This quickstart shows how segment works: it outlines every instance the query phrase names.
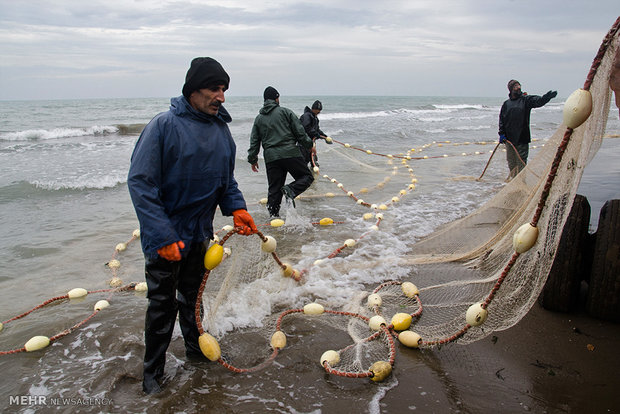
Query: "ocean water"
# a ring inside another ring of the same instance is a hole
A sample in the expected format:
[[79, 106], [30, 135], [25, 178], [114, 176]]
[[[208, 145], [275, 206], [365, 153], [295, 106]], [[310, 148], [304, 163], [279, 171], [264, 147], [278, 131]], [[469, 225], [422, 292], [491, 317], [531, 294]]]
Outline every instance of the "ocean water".
[[[441, 225], [471, 212], [501, 188], [508, 173], [504, 153], [500, 150], [492, 158], [483, 180], [477, 181], [496, 145], [498, 116], [503, 97], [349, 97], [345, 96], [281, 97], [281, 104], [299, 114], [316, 99], [322, 100], [321, 129], [337, 142], [332, 145], [318, 142], [319, 172], [313, 185], [297, 203], [297, 208], [283, 207], [286, 225], [278, 229], [268, 227], [269, 215], [260, 200], [266, 196], [267, 183], [261, 159], [261, 172], [253, 173], [246, 159], [252, 122], [262, 104], [260, 97], [228, 97], [225, 106], [234, 118], [230, 127], [237, 146], [236, 178], [248, 204], [248, 209], [263, 232], [277, 238], [279, 255], [299, 269], [311, 269], [313, 261], [326, 257], [348, 239], [364, 238], [352, 253], [347, 252], [324, 272], [307, 272], [301, 284], [275, 275], [241, 292], [212, 323], [219, 332], [260, 326], [271, 313], [317, 300], [332, 309], [341, 309], [371, 285], [408, 276], [408, 270], [394, 265], [411, 243]], [[125, 184], [132, 150], [143, 126], [156, 114], [168, 109], [169, 98], [0, 102], [0, 321], [5, 321], [77, 286], [90, 290], [107, 289], [111, 274], [107, 264], [117, 243], [127, 241], [138, 224]], [[266, 371], [248, 375], [233, 374], [215, 365], [186, 365], [180, 335], [177, 330], [168, 355], [166, 391], [157, 397], [144, 397], [140, 392], [143, 322], [146, 300], [142, 294], [125, 293], [110, 297], [111, 307], [43, 351], [0, 356], [0, 365], [7, 380], [0, 383], [0, 405], [4, 411], [45, 412], [49, 405], [18, 405], [11, 396], [46, 396], [48, 403], [59, 398], [73, 398], [82, 410], [94, 412], [143, 412], [154, 406], [164, 412], [235, 408], [240, 411], [331, 412], [355, 405], [362, 411], [378, 412], [382, 396], [399, 383], [397, 374], [385, 385], [327, 376], [317, 362], [324, 348], [308, 349], [302, 342]], [[32, 335], [54, 335], [87, 317], [98, 297], [49, 306], [6, 325], [0, 333], [0, 351], [20, 348]], [[583, 176], [579, 193], [587, 195], [593, 210], [591, 229], [595, 231], [599, 209], [607, 199], [620, 198], [620, 140], [608, 137]], [[398, 160], [377, 154], [408, 155], [417, 184], [388, 209], [378, 230], [368, 234], [371, 223], [362, 218], [367, 209], [352, 202], [336, 184], [373, 204], [387, 203], [412, 181]], [[563, 99], [557, 98], [544, 107], [532, 111], [532, 157], [561, 124]], [[143, 281], [143, 259], [137, 242], [122, 254], [120, 276], [126, 283]], [[619, 134], [620, 124], [615, 107], [609, 114], [608, 134]], [[338, 260], [346, 260], [359, 264], [341, 274]], [[313, 224], [327, 216], [339, 224], [326, 228]], [[233, 223], [230, 218], [216, 215], [215, 229]], [[370, 269], [363, 265], [368, 258], [381, 256], [382, 263]], [[320, 346], [329, 345], [329, 337], [316, 339]]]

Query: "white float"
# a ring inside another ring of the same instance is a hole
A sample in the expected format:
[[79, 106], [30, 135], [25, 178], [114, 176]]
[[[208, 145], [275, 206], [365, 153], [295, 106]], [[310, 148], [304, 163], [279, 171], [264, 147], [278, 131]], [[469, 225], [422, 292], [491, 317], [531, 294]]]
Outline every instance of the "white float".
[[328, 350], [322, 354], [320, 358], [320, 362], [321, 366], [323, 366], [326, 361], [330, 367], [334, 367], [335, 366], [340, 362], [340, 358], [339, 353], [333, 350]]
[[469, 307], [466, 313], [466, 320], [469, 325], [474, 326], [478, 326], [482, 324], [486, 321], [488, 315], [488, 311], [482, 307], [482, 303], [481, 302], [474, 304]]
[[592, 109], [592, 96], [589, 90], [577, 89], [566, 100], [563, 111], [563, 123], [568, 127], [574, 129], [581, 125], [590, 116]]

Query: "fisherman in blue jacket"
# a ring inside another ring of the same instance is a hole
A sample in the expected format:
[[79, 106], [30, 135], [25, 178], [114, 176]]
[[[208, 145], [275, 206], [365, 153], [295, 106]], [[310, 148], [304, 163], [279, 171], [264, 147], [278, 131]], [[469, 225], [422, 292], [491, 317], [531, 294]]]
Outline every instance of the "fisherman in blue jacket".
[[143, 390], [149, 394], [161, 391], [166, 353], [172, 335], [177, 312], [188, 358], [204, 359], [198, 344], [199, 333], [195, 319], [195, 308], [198, 291], [205, 271], [204, 258], [207, 241], [213, 238], [213, 221], [217, 206], [225, 216], [233, 216], [234, 223], [240, 234], [249, 235], [258, 231], [246, 208], [246, 204], [234, 176], [236, 147], [227, 124], [232, 120], [223, 105], [230, 80], [228, 75], [216, 60], [204, 56], [193, 59], [187, 73], [181, 96], [171, 99], [170, 109], [155, 116], [142, 132], [133, 152], [128, 177], [128, 187], [140, 224], [142, 248], [145, 256], [145, 274], [148, 287], [148, 304], [145, 322], [145, 346]]

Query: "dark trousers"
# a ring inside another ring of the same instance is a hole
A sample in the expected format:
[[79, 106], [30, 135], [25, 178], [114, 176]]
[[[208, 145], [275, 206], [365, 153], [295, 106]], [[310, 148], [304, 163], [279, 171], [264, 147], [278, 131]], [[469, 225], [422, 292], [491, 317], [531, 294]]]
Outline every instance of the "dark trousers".
[[207, 249], [203, 243], [192, 243], [186, 257], [177, 262], [169, 261], [161, 257], [145, 259], [145, 271], [148, 290], [148, 304], [145, 321], [145, 345], [143, 390], [148, 393], [156, 392], [163, 377], [166, 354], [171, 339], [176, 318], [178, 312], [180, 325], [185, 343], [187, 356], [197, 356], [202, 355], [198, 343], [199, 332], [195, 320], [195, 307], [198, 291], [205, 271], [204, 264], [204, 255]]
[[514, 148], [509, 141], [506, 145], [506, 154], [508, 165], [510, 172], [509, 178], [513, 178], [524, 168], [527, 163], [529, 152], [529, 144], [527, 143], [514, 145]]
[[271, 216], [278, 216], [283, 194], [281, 190], [285, 184], [287, 173], [290, 173], [295, 180], [287, 185], [296, 196], [304, 192], [314, 181], [314, 177], [308, 168], [302, 156], [298, 157], [275, 160], [266, 164], [266, 170], [268, 181], [268, 199], [267, 206]]

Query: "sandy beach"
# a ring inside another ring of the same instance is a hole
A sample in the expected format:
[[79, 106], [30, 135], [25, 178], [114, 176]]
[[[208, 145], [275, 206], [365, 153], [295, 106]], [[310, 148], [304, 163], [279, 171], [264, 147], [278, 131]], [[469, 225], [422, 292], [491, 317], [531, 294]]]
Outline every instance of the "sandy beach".
[[[452, 345], [441, 349], [418, 352], [400, 349], [394, 372], [398, 377], [399, 385], [388, 392], [380, 404], [382, 413], [413, 411], [425, 413], [461, 412], [466, 413], [613, 413], [620, 412], [620, 360], [617, 355], [620, 338], [620, 325], [590, 318], [581, 311], [568, 314], [547, 311], [537, 304], [518, 324], [504, 331], [496, 332], [482, 340], [466, 346]], [[431, 365], [441, 369], [433, 372]], [[420, 385], [424, 385], [424, 392], [420, 392]]]

